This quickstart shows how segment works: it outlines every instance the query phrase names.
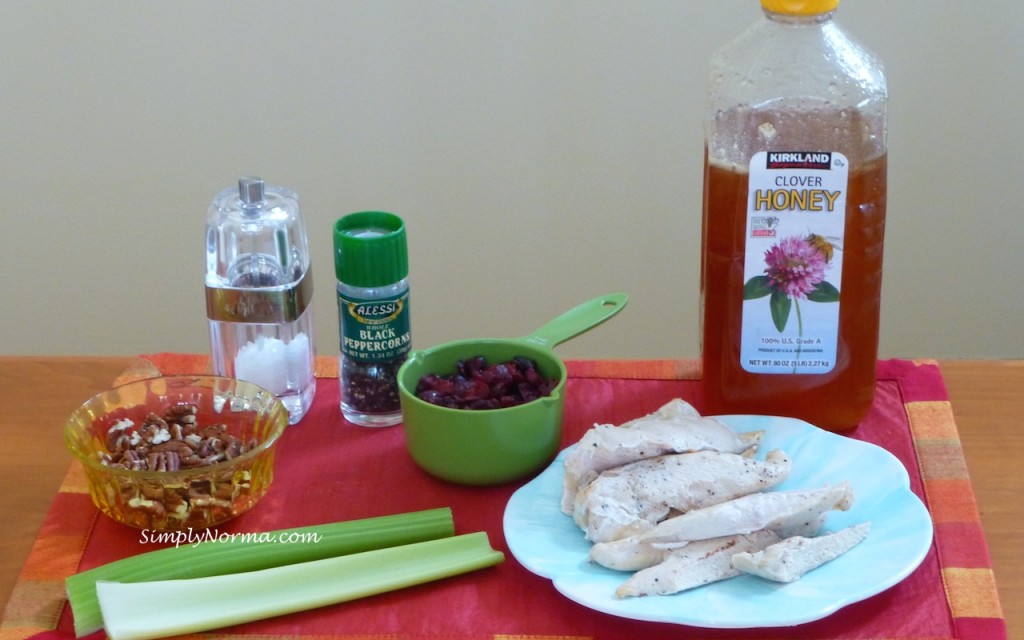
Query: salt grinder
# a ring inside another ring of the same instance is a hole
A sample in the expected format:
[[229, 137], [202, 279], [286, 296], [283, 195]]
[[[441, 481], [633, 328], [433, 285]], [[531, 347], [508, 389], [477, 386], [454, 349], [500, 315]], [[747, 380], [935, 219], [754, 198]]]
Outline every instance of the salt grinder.
[[208, 211], [206, 229], [206, 303], [214, 374], [249, 381], [277, 395], [289, 412], [289, 425], [298, 422], [312, 405], [315, 392], [313, 323], [311, 306], [313, 286], [309, 248], [297, 194], [286, 188], [266, 185], [260, 177], [240, 178], [237, 188], [226, 188], [215, 197]]

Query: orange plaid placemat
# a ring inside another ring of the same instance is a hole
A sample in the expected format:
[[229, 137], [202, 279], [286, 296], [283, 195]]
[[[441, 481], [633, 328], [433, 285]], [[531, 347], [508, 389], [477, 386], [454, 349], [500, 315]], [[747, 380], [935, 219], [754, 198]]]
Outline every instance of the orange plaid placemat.
[[[305, 523], [288, 521], [288, 491], [294, 489], [307, 504], [319, 504], [322, 517], [333, 520], [378, 515], [384, 486], [373, 487], [348, 471], [386, 467], [375, 479], [384, 485], [393, 479], [407, 491], [392, 494], [392, 512], [450, 505], [463, 530], [486, 530], [496, 547], [505, 551], [509, 559], [493, 571], [324, 609], [224, 630], [216, 636], [242, 639], [343, 637], [349, 640], [429, 638], [551, 640], [617, 638], [728, 640], [763, 638], [855, 638], [861, 640], [1004, 640], [1006, 632], [987, 549], [951, 409], [938, 366], [934, 361], [887, 360], [879, 362], [876, 401], [871, 414], [850, 436], [877, 443], [893, 452], [909, 469], [913, 489], [926, 501], [935, 525], [934, 547], [919, 569], [897, 586], [816, 622], [785, 629], [709, 630], [626, 620], [586, 610], [556, 593], [549, 582], [527, 572], [506, 551], [500, 521], [501, 509], [516, 486], [487, 489], [455, 487], [423, 475], [405, 458], [401, 429], [365, 430], [342, 423], [337, 411], [336, 364], [333, 358], [318, 358], [318, 397], [311, 415], [289, 430], [282, 444], [274, 490], [255, 510], [236, 520], [253, 531]], [[143, 551], [137, 533], [98, 515], [89, 498], [78, 465], [71, 466], [17, 582], [0, 627], [0, 640], [31, 637], [73, 638], [73, 631], [63, 592], [63, 578], [81, 569]], [[677, 396], [699, 405], [699, 364], [693, 361], [659, 360], [593, 361], [567, 361], [570, 376], [564, 442], [573, 442], [594, 422], [618, 422]], [[119, 381], [156, 374], [205, 372], [209, 360], [197, 355], [157, 354], [140, 359]], [[304, 492], [302, 472], [318, 468], [316, 458], [289, 464], [287, 452], [313, 450], [332, 468], [341, 466], [347, 486]]]

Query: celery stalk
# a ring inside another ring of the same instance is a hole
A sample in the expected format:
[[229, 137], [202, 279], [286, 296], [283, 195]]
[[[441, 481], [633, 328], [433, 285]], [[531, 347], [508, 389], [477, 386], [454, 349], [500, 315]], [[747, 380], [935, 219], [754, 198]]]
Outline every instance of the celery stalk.
[[[447, 537], [454, 535], [454, 525], [451, 511], [448, 507], [428, 510], [281, 530], [198, 543], [189, 543], [132, 556], [67, 577], [65, 585], [74, 620], [76, 636], [81, 637], [102, 628], [103, 620], [94, 585], [100, 580], [128, 583], [156, 580], [186, 579], [259, 570], [284, 565]], [[319, 535], [317, 541], [284, 543], [285, 540], [312, 535]]]
[[250, 572], [183, 580], [169, 580], [129, 584], [100, 581], [96, 586], [103, 615], [105, 631], [111, 640], [145, 640], [173, 635], [199, 632], [334, 604], [436, 580], [496, 565], [504, 559], [504, 554], [491, 548], [485, 531]]

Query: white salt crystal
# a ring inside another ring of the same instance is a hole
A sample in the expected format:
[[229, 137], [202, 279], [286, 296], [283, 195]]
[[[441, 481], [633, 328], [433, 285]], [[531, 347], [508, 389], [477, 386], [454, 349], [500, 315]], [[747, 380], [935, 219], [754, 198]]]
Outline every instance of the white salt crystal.
[[235, 359], [235, 377], [250, 382], [266, 389], [276, 395], [282, 395], [293, 389], [304, 387], [312, 369], [311, 354], [309, 339], [304, 333], [299, 333], [288, 343], [276, 338], [261, 336], [255, 341], [246, 343], [239, 351]]

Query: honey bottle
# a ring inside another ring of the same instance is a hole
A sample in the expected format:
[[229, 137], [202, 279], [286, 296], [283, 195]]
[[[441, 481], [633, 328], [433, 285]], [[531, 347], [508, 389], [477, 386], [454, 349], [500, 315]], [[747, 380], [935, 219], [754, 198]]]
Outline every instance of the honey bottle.
[[701, 272], [701, 337], [704, 411], [709, 414], [742, 413], [795, 417], [832, 431], [851, 430], [865, 417], [873, 401], [878, 348], [884, 227], [886, 210], [887, 88], [882, 62], [854, 40], [833, 19], [839, 0], [761, 0], [764, 17], [715, 54], [710, 62], [707, 106]]

